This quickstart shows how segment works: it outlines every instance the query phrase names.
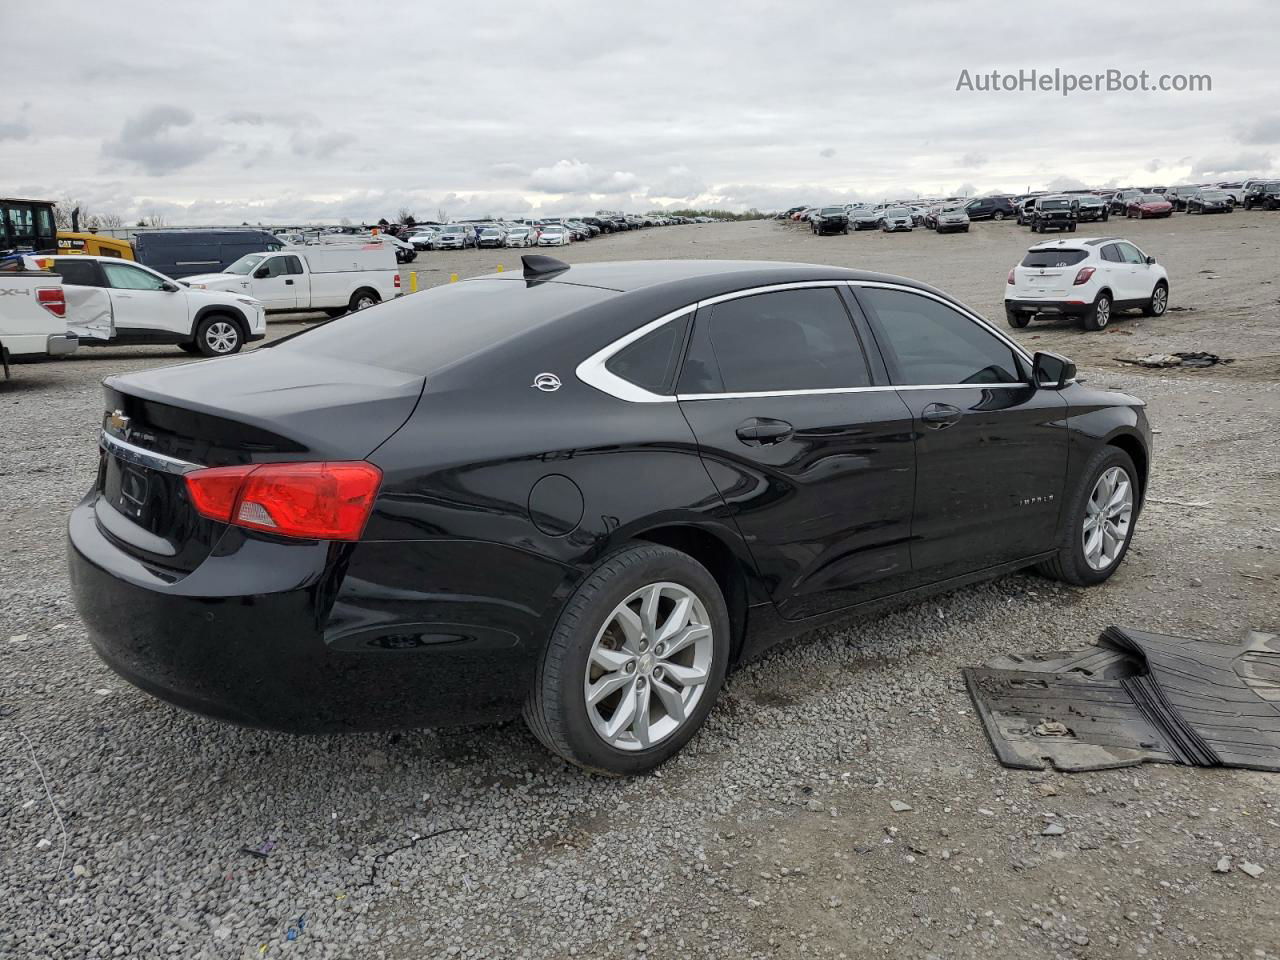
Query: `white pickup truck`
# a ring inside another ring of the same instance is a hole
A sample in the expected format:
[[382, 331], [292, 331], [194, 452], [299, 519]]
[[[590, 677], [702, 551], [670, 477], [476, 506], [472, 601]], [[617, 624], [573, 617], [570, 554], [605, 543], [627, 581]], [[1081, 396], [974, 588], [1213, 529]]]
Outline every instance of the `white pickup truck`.
[[0, 361], [5, 379], [9, 377], [9, 359], [66, 355], [78, 347], [78, 338], [67, 330], [66, 299], [61, 279], [58, 275], [42, 269], [28, 257], [19, 257], [0, 265]]
[[324, 244], [304, 247], [292, 246], [280, 251], [248, 254], [231, 264], [224, 273], [191, 276], [182, 281], [194, 289], [226, 291], [249, 296], [261, 302], [268, 312], [322, 311], [334, 316], [366, 308], [401, 295], [401, 280], [393, 246], [379, 242], [356, 245]]

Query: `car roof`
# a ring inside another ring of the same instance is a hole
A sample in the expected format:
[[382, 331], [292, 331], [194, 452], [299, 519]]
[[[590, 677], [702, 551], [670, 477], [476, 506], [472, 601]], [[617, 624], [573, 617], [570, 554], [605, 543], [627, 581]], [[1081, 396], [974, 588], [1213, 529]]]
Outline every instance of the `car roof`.
[[[625, 293], [664, 287], [673, 297], [688, 296], [685, 304], [709, 297], [754, 287], [797, 282], [829, 280], [854, 280], [900, 284], [934, 292], [928, 285], [912, 280], [881, 273], [806, 263], [768, 261], [688, 260], [622, 261], [575, 264], [549, 277], [532, 281], [575, 284]], [[520, 274], [510, 271], [484, 275], [471, 279], [519, 281], [524, 279]]]

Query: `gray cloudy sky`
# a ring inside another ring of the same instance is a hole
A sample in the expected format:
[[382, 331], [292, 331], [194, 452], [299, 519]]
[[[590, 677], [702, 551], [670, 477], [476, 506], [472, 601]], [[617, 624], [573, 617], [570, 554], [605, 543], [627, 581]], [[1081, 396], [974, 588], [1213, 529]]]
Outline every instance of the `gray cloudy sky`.
[[[838, 199], [1194, 180], [1280, 171], [1277, 47], [1280, 5], [1268, 0], [1087, 5], [988, 2], [768, 3], [751, 0], [433, 3], [336, 2], [203, 4], [132, 2], [40, 6], [0, 0], [6, 91], [0, 102], [0, 194], [79, 199], [91, 210], [135, 218], [157, 211], [173, 223], [371, 220], [406, 207], [425, 218], [443, 209], [451, 216], [697, 205], [766, 209]], [[1211, 93], [957, 93], [959, 74], [1034, 68], [1092, 74], [1108, 70], [1212, 75]]]

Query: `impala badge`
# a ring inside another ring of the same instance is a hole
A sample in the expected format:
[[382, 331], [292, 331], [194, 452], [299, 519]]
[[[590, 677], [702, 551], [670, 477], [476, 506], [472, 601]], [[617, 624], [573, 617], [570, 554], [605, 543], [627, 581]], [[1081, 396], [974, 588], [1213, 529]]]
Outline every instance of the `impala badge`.
[[559, 377], [551, 373], [545, 372], [536, 376], [531, 386], [543, 392], [554, 392], [561, 388], [561, 381]]

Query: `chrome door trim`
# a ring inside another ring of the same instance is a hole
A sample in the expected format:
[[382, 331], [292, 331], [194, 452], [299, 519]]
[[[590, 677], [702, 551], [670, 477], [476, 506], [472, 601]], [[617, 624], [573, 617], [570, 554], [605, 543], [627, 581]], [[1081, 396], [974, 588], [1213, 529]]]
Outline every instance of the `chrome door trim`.
[[653, 393], [611, 373], [605, 365], [615, 353], [667, 323], [707, 306], [760, 294], [794, 289], [870, 287], [897, 290], [933, 299], [975, 323], [1007, 345], [1032, 368], [1034, 362], [1023, 348], [970, 308], [931, 292], [895, 282], [838, 279], [772, 284], [735, 291], [698, 301], [670, 312], [613, 341], [581, 362], [574, 372], [580, 381], [620, 400], [635, 403], [657, 403], [699, 400], [847, 394], [898, 390], [983, 389], [1030, 387], [1030, 383], [906, 385], [893, 385], [757, 392], [661, 395]]

